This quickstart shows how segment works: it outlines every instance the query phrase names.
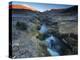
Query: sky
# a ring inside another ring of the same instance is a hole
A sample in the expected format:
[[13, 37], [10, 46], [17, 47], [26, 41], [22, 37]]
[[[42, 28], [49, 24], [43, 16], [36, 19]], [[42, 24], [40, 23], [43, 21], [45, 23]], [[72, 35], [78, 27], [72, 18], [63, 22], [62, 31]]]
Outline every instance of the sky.
[[62, 9], [72, 7], [74, 5], [69, 5], [57, 4], [52, 4], [42, 3], [38, 3], [26, 2], [21, 2], [13, 1], [12, 4], [16, 4], [21, 5], [19, 4], [27, 6], [25, 5], [27, 5], [32, 7], [37, 10], [41, 12], [52, 9]]

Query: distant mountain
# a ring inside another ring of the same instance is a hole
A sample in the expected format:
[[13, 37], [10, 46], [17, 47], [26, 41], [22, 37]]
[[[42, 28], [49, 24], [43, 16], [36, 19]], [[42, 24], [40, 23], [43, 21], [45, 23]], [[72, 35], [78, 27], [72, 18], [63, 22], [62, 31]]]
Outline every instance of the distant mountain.
[[63, 9], [52, 9], [45, 11], [42, 13], [53, 14], [59, 14], [63, 12], [65, 10]]
[[51, 16], [57, 15], [57, 16], [61, 15], [65, 15], [64, 14], [65, 9], [52, 9], [42, 12], [46, 15], [48, 15], [48, 17]]
[[69, 14], [67, 13], [72, 14], [76, 14], [78, 11], [78, 7], [77, 6], [73, 6], [65, 9], [52, 9], [42, 12], [46, 14], [52, 14], [50, 15], [55, 14], [53, 15], [59, 14], [57, 15], [62, 14], [66, 14], [64, 13]]
[[64, 13], [78, 13], [78, 6], [73, 6], [64, 10]]
[[60, 12], [64, 11], [64, 9], [49, 9], [51, 10], [46, 10], [49, 11]]
[[25, 5], [27, 6], [21, 5], [9, 5], [9, 9], [18, 9], [19, 10], [20, 9], [33, 11], [38, 11], [30, 6], [29, 6]]

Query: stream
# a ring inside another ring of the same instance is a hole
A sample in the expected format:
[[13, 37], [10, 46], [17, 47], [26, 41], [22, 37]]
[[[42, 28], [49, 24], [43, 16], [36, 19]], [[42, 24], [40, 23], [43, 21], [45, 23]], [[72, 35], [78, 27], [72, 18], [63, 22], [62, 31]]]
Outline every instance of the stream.
[[[62, 42], [56, 37], [51, 34], [50, 35], [50, 36], [45, 39], [45, 41], [47, 44], [47, 49], [48, 53], [52, 56], [60, 56], [62, 51], [61, 50], [62, 45], [63, 46]], [[39, 32], [42, 33], [46, 33], [48, 30], [47, 26], [44, 24], [43, 24], [40, 29]]]
[[[61, 54], [57, 51], [59, 50], [60, 46], [57, 45], [57, 42], [55, 37], [51, 35], [50, 37], [46, 38], [45, 42], [46, 42], [48, 46], [47, 45], [47, 50], [51, 56], [59, 56]], [[58, 48], [58, 49], [57, 50], [57, 48]]]

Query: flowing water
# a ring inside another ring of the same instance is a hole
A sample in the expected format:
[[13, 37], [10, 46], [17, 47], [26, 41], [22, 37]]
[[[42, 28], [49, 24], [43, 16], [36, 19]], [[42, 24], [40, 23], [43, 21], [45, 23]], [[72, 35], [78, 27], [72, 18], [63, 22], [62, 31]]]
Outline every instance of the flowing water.
[[47, 42], [48, 48], [47, 46], [47, 51], [51, 54], [49, 55], [55, 56], [59, 56], [61, 54], [59, 53], [60, 47], [57, 43], [58, 42], [56, 38], [55, 37], [51, 35], [51, 36], [46, 39], [45, 42]]
[[48, 30], [46, 25], [44, 24], [40, 27], [42, 28], [38, 31], [41, 33], [46, 33]]
[[[45, 41], [47, 44], [47, 50], [51, 56], [59, 56], [60, 55], [59, 50], [60, 46], [56, 43], [58, 42], [56, 38], [57, 37], [55, 37], [52, 35], [49, 36], [49, 37], [45, 39]], [[47, 26], [44, 24], [41, 26], [41, 28], [39, 32], [42, 33], [46, 33], [48, 30]]]

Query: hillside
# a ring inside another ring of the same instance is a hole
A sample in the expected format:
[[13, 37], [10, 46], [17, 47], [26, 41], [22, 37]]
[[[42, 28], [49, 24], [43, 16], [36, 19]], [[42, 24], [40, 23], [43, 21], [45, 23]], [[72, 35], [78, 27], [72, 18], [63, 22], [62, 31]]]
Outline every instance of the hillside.
[[[59, 10], [52, 9], [48, 11], [41, 12], [36, 10], [37, 11], [34, 11], [30, 9], [24, 9], [20, 8], [22, 9], [15, 8], [9, 9], [12, 10], [12, 14], [11, 12], [12, 16], [12, 49], [13, 47], [12, 52], [13, 58], [29, 57], [49, 56], [51, 55], [47, 52], [47, 49], [45, 45], [45, 42], [41, 40], [44, 39], [45, 39], [45, 34], [47, 35], [49, 34], [53, 34], [51, 35], [58, 37], [56, 38], [61, 39], [62, 42], [66, 45], [70, 47], [71, 48], [68, 48], [62, 49], [63, 53], [62, 55], [68, 55], [77, 54], [77, 48], [78, 40], [77, 42], [78, 38], [77, 36], [78, 34], [78, 25], [77, 25], [78, 23], [77, 12], [75, 13], [70, 12], [76, 10], [74, 9], [76, 8], [72, 9], [72, 7], [67, 10], [63, 9], [59, 9]], [[38, 31], [42, 28], [40, 27], [44, 24], [46, 24], [48, 30], [47, 33], [44, 34], [44, 33], [41, 33]]]

